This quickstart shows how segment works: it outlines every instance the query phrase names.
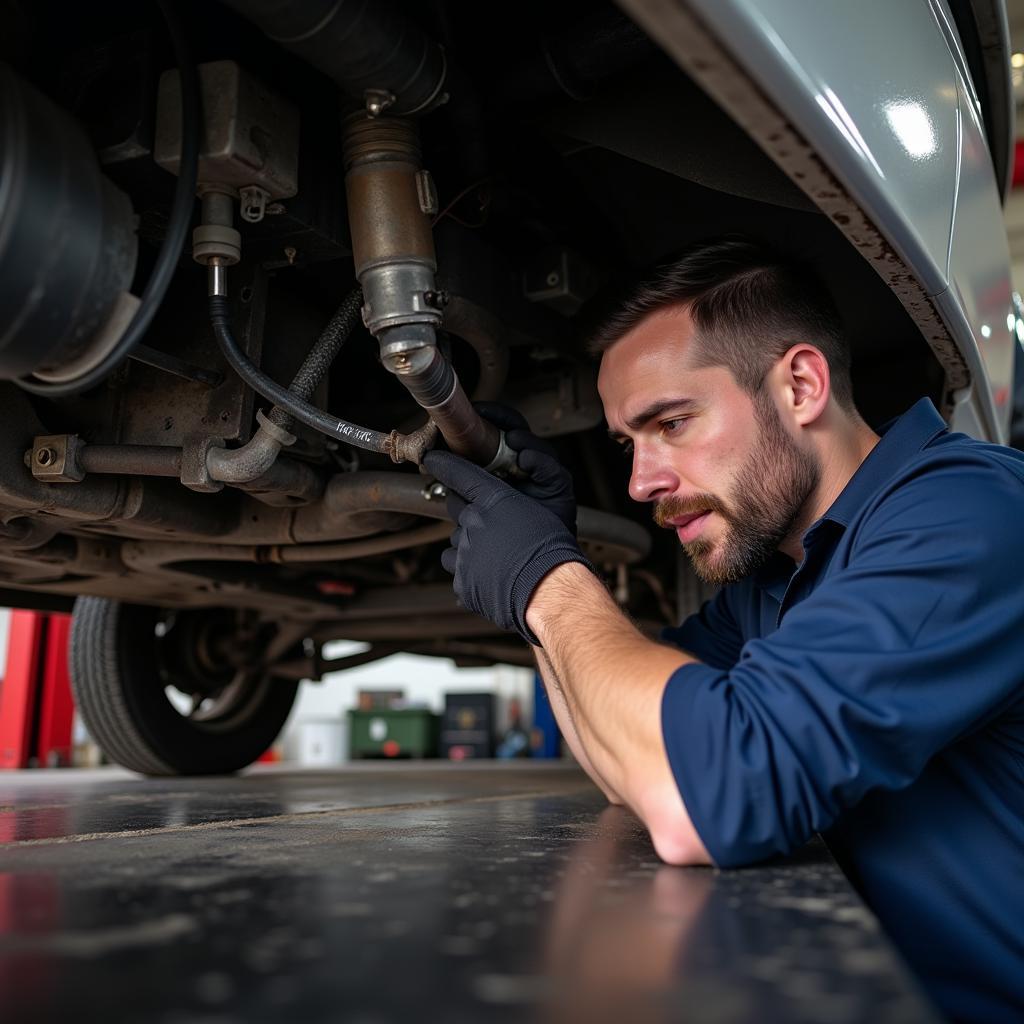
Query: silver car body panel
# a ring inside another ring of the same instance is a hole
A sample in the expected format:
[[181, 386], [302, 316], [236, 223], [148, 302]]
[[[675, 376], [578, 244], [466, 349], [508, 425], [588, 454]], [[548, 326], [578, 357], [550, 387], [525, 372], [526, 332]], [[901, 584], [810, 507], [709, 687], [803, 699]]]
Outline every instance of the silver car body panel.
[[932, 303], [970, 372], [970, 386], [959, 390], [950, 409], [952, 426], [992, 440], [1006, 440], [1010, 417], [1015, 329], [1008, 251], [999, 193], [978, 104], [953, 20], [943, 0], [874, 0], [805, 2], [771, 0], [624, 0], [623, 6], [658, 38], [657, 22], [671, 19], [672, 9], [690, 11], [793, 126], [888, 243]]

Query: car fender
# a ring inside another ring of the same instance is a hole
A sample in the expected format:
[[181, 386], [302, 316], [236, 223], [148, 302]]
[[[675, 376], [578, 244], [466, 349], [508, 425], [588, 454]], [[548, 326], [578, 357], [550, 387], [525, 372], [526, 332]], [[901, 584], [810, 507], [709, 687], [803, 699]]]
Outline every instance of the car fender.
[[[624, 6], [672, 54], [679, 57], [678, 15], [690, 15], [724, 49], [806, 143], [870, 223], [924, 295], [901, 297], [946, 369], [950, 387], [946, 413], [954, 427], [991, 440], [1006, 440], [1011, 410], [1015, 317], [1000, 194], [984, 132], [979, 99], [969, 78], [953, 18], [943, 0], [893, 4], [884, 0], [860, 0], [852, 4], [795, 4], [786, 0], [690, 0], [686, 5], [649, 0], [626, 0]], [[948, 345], [953, 343], [963, 364], [959, 375], [953, 368]], [[703, 84], [699, 60], [684, 65]], [[878, 252], [879, 262], [889, 262], [890, 287], [894, 278], [890, 253]], [[778, 161], [779, 156], [763, 138], [757, 140]], [[868, 247], [852, 239], [870, 260]], [[929, 306], [928, 316], [912, 306]]]

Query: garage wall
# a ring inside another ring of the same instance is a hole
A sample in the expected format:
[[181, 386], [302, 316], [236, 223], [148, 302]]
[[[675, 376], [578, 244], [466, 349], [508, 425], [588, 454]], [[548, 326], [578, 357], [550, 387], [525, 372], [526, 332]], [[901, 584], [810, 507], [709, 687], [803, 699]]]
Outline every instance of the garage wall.
[[[303, 755], [303, 727], [305, 723], [320, 723], [326, 720], [343, 721], [349, 709], [356, 706], [358, 692], [364, 689], [403, 690], [408, 701], [438, 712], [443, 710], [445, 692], [492, 692], [496, 694], [498, 734], [507, 727], [507, 709], [510, 698], [519, 699], [527, 726], [533, 721], [533, 672], [523, 668], [503, 665], [478, 669], [456, 668], [451, 660], [408, 655], [395, 655], [377, 662], [342, 672], [327, 674], [320, 683], [302, 682], [297, 702], [282, 734], [281, 753], [287, 760], [299, 760]], [[325, 656], [339, 657], [362, 650], [364, 645], [341, 641], [326, 645]]]

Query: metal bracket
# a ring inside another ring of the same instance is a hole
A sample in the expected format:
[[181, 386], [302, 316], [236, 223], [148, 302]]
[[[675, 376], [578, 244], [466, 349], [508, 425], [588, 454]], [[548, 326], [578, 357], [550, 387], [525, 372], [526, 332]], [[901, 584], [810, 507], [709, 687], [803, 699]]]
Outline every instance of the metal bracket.
[[415, 179], [418, 200], [421, 211], [428, 216], [432, 216], [438, 213], [439, 206], [437, 190], [430, 172], [422, 168], [416, 172]]
[[180, 478], [182, 484], [192, 490], [199, 492], [216, 492], [223, 489], [224, 483], [213, 479], [210, 475], [207, 466], [207, 455], [210, 449], [215, 447], [222, 448], [226, 447], [224, 438], [205, 435], [194, 435], [186, 438], [183, 445]]
[[267, 204], [271, 197], [270, 193], [258, 186], [251, 186], [243, 187], [239, 190], [240, 202], [240, 213], [243, 220], [250, 223], [259, 223], [263, 218], [266, 212]]
[[77, 435], [65, 434], [63, 435], [45, 435], [34, 438], [32, 449], [26, 455], [26, 462], [35, 478], [46, 483], [62, 483], [81, 482], [85, 475], [78, 462], [78, 455], [83, 443]]

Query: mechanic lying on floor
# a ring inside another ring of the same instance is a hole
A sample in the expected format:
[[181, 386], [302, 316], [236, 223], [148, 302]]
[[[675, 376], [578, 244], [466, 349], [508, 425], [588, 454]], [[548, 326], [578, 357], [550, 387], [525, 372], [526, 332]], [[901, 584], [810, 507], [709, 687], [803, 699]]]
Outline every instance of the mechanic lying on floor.
[[807, 271], [751, 243], [733, 239], [694, 249], [639, 288], [594, 341], [602, 357], [598, 384], [611, 433], [632, 456], [631, 498], [652, 504], [657, 525], [673, 529], [701, 578], [723, 586], [715, 598], [657, 644], [644, 637], [619, 610], [577, 546], [572, 482], [549, 448], [508, 411], [490, 410], [531, 479], [507, 483], [448, 452], [429, 452], [423, 464], [450, 489], [449, 508], [458, 525], [443, 559], [462, 604], [534, 643], [551, 699], [573, 753], [611, 800], [627, 804], [644, 822], [661, 857], [675, 865], [739, 866], [791, 851], [819, 832], [944, 1010], [961, 1019], [1014, 1020], [1024, 1007], [1024, 545], [1024, 454], [949, 432], [930, 400], [923, 399], [876, 435], [853, 407], [848, 352], [832, 301]]

